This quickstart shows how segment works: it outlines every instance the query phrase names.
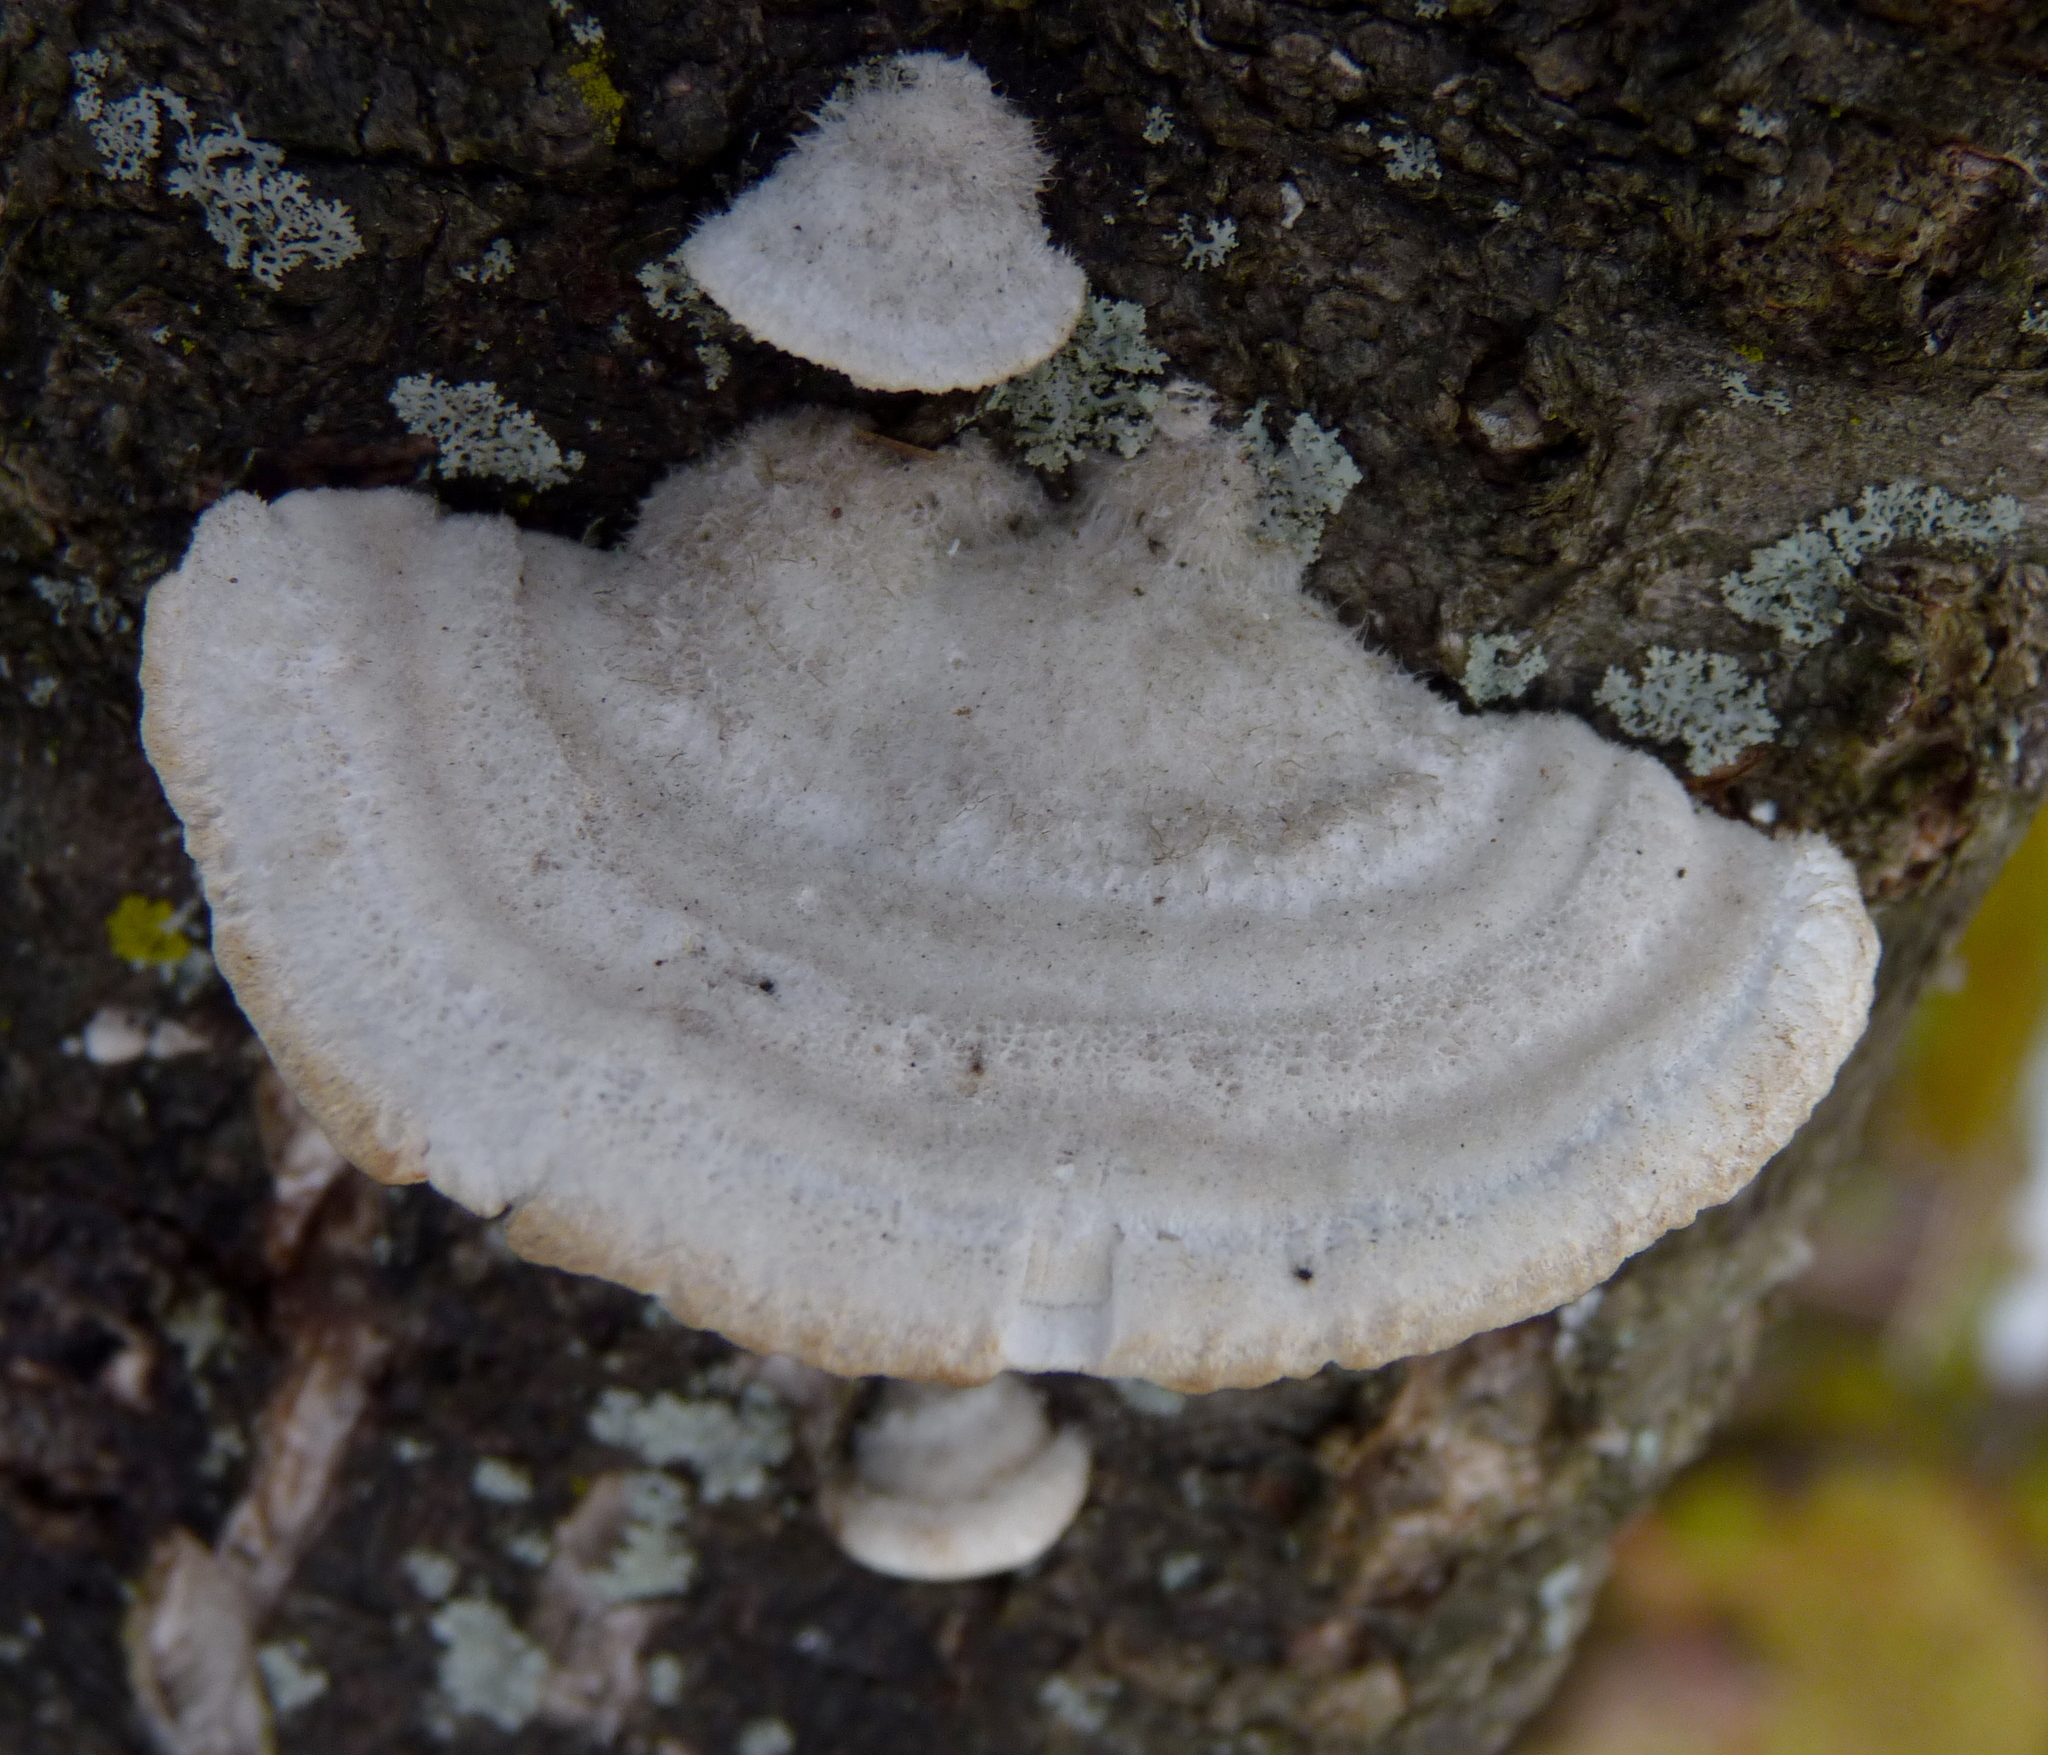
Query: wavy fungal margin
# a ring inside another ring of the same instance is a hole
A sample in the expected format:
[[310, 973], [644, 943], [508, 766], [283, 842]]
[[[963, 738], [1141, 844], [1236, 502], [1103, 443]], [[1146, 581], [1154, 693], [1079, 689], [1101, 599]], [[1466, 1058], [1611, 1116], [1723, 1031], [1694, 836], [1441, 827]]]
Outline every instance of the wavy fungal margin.
[[149, 604], [144, 735], [206, 881], [224, 971], [289, 1081], [344, 1152], [386, 1180], [425, 1179], [478, 1212], [505, 1212], [523, 1253], [658, 1294], [686, 1321], [841, 1372], [968, 1382], [1007, 1369], [1074, 1369], [1198, 1390], [1425, 1352], [1575, 1298], [1660, 1234], [1737, 1191], [1806, 1118], [1863, 1027], [1876, 946], [1847, 864], [1818, 837], [1774, 838], [1695, 810], [1666, 770], [1559, 715], [1463, 716], [1351, 637], [1300, 592], [1301, 555], [1259, 537], [1259, 475], [1235, 437], [1213, 430], [1165, 435], [1140, 457], [1088, 465], [1064, 504], [972, 439], [929, 461], [857, 443], [846, 420], [814, 414], [764, 423], [654, 490], [631, 542], [609, 555], [391, 490], [222, 501]]

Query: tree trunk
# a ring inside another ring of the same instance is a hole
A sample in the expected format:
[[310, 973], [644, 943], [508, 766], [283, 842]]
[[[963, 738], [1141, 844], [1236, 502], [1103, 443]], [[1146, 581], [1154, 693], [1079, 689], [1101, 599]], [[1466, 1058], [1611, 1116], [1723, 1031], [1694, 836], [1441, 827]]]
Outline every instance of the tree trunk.
[[[1366, 476], [1330, 528], [1313, 583], [1415, 674], [1463, 700], [1480, 634], [1548, 659], [1514, 705], [1580, 713], [1613, 737], [1659, 735], [1628, 702], [1655, 649], [1724, 655], [1776, 722], [1771, 739], [1712, 769], [1679, 738], [1654, 743], [1708, 809], [1830, 836], [1855, 860], [1887, 945], [1873, 1029], [1818, 1116], [1743, 1196], [1629, 1262], [1597, 1300], [1397, 1366], [1185, 1401], [1059, 1378], [1050, 1395], [1097, 1447], [1090, 1506], [1050, 1558], [1024, 1575], [959, 1586], [900, 1585], [855, 1569], [821, 1533], [803, 1453], [688, 1517], [695, 1581], [636, 1624], [613, 1716], [622, 1746], [651, 1752], [1484, 1751], [1500, 1747], [1556, 1680], [1600, 1578], [1609, 1537], [1701, 1444], [1736, 1387], [1825, 1178], [1847, 1155], [1917, 987], [2029, 817], [2045, 779], [2042, 368], [2048, 361], [2038, 99], [2048, 35], [2018, 1], [1390, 0], [1355, 6], [1228, 0], [878, 0], [868, 8], [773, 0], [216, 0], [16, 0], [0, 21], [0, 582], [0, 884], [0, 1150], [0, 1742], [31, 1755], [144, 1748], [121, 1642], [124, 1589], [171, 1530], [219, 1537], [306, 1317], [263, 1239], [271, 1192], [249, 1104], [258, 1055], [224, 992], [125, 967], [103, 926], [125, 894], [185, 904], [197, 884], [133, 734], [141, 601], [221, 492], [411, 481], [434, 457], [389, 401], [400, 375], [490, 381], [581, 463], [556, 487], [445, 478], [446, 499], [603, 543], [654, 480], [762, 410], [800, 400], [856, 406], [903, 440], [936, 444], [976, 415], [976, 397], [873, 396], [773, 351], [659, 314], [637, 275], [767, 167], [852, 62], [911, 47], [972, 54], [1041, 125], [1059, 168], [1047, 217], [1100, 291], [1145, 306], [1151, 339], [1240, 413], [1258, 400], [1337, 429]], [[463, 1712], [418, 1556], [453, 1562], [448, 1601], [491, 1600], [532, 1631], [541, 1537], [616, 1463], [586, 1422], [609, 1389], [745, 1404], [724, 1342], [652, 1321], [632, 1294], [513, 1261], [486, 1227], [425, 1190], [378, 1192], [366, 1284], [389, 1355], [317, 1536], [258, 1631], [327, 1686], [277, 1719], [280, 1747], [336, 1755], [456, 1746], [567, 1750], [613, 1727], [569, 1708]], [[1719, 581], [1866, 489], [1913, 477], [1979, 506], [2009, 493], [2031, 520], [2009, 541], [1960, 545], [1924, 522], [1860, 557], [1829, 636], [1805, 647], [1733, 612]], [[233, 201], [178, 182], [179, 148], [234, 119], [352, 221], [361, 251], [232, 266]], [[114, 1002], [211, 1033], [209, 1052], [104, 1066], [74, 1051], [83, 1024]], [[516, 1463], [530, 1496], [479, 1495], [479, 1459]]]

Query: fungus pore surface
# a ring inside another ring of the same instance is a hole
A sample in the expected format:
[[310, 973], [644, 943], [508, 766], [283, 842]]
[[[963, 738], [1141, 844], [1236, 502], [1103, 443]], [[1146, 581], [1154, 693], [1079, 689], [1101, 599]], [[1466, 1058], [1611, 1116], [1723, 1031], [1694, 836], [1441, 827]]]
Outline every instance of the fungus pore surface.
[[769, 176], [692, 234], [681, 251], [683, 264], [703, 290], [752, 335], [790, 353], [839, 370], [863, 387], [890, 391], [980, 388], [1029, 370], [1058, 350], [1081, 319], [1086, 283], [1077, 262], [1050, 243], [1037, 203], [1050, 166], [1030, 122], [996, 97], [986, 73], [965, 59], [920, 52], [857, 71], [820, 109], [816, 123]]
[[654, 490], [625, 548], [606, 554], [395, 489], [223, 500], [148, 609], [144, 735], [206, 880], [218, 960], [286, 1076], [342, 1151], [387, 1180], [425, 1179], [508, 1228], [520, 1250], [659, 1294], [683, 1320], [838, 1371], [969, 1382], [1005, 1369], [1074, 1369], [1198, 1390], [1422, 1353], [1576, 1297], [1665, 1230], [1733, 1194], [1806, 1118], [1864, 1023], [1875, 944], [1848, 865], [1818, 837], [1772, 838], [1696, 809], [1666, 770], [1561, 715], [1461, 716], [1302, 595], [1300, 553], [1258, 538], [1260, 477], [1234, 435], [1181, 422], [1135, 459], [1084, 463], [1064, 504], [973, 437], [931, 460], [905, 460], [816, 413], [765, 422]]

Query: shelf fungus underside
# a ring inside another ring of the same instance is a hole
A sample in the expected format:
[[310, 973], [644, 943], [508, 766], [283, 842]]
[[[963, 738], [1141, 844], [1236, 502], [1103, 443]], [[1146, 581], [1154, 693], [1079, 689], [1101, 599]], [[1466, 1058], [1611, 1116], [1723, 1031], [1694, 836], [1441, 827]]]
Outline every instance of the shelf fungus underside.
[[224, 500], [150, 604], [144, 733], [206, 881], [220, 962], [286, 1076], [339, 1147], [365, 1168], [500, 1213], [522, 1252], [659, 1294], [683, 1320], [838, 1371], [969, 1382], [1004, 1369], [1075, 1369], [1197, 1390], [1415, 1354], [1558, 1305], [1747, 1180], [1805, 1119], [1863, 1026], [1875, 943], [1847, 864], [1818, 837], [1771, 838], [1696, 809], [1666, 770], [1560, 715], [1461, 717], [1300, 592], [1301, 557], [1255, 539], [1258, 479], [1233, 438], [1209, 428], [1094, 467], [1062, 504], [973, 438], [928, 461], [866, 443], [835, 415], [768, 421], [652, 493], [634, 538], [606, 554], [394, 490]]

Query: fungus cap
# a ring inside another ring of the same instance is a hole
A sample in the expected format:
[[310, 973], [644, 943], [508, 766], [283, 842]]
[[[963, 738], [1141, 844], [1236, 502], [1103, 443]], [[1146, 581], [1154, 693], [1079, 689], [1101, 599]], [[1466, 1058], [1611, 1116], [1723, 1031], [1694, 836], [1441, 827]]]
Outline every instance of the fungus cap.
[[979, 388], [1026, 371], [1056, 352], [1078, 324], [1085, 297], [1085, 276], [1072, 258], [1049, 242], [1037, 199], [1050, 167], [1029, 122], [995, 95], [987, 75], [971, 62], [928, 52], [899, 57], [847, 82], [771, 174], [689, 237], [683, 263], [706, 292], [745, 330], [780, 349], [843, 372], [859, 386], [890, 391]]
[[969, 1382], [1005, 1369], [1074, 1369], [1198, 1390], [1422, 1353], [1575, 1298], [1668, 1228], [1735, 1193], [1808, 1115], [1863, 1025], [1875, 942], [1847, 863], [1817, 836], [1772, 838], [1697, 809], [1666, 770], [1563, 716], [1462, 717], [1300, 592], [1301, 558], [1256, 540], [1257, 477], [1234, 438], [1210, 429], [1169, 432], [1135, 460], [1096, 465], [1062, 504], [973, 438], [931, 461], [902, 461], [817, 414], [763, 423], [654, 490], [625, 549], [609, 555], [394, 489], [223, 500], [148, 607], [144, 735], [207, 884], [217, 958], [288, 1080], [353, 1162], [501, 1213], [522, 1252], [659, 1294], [683, 1320], [838, 1371]]

